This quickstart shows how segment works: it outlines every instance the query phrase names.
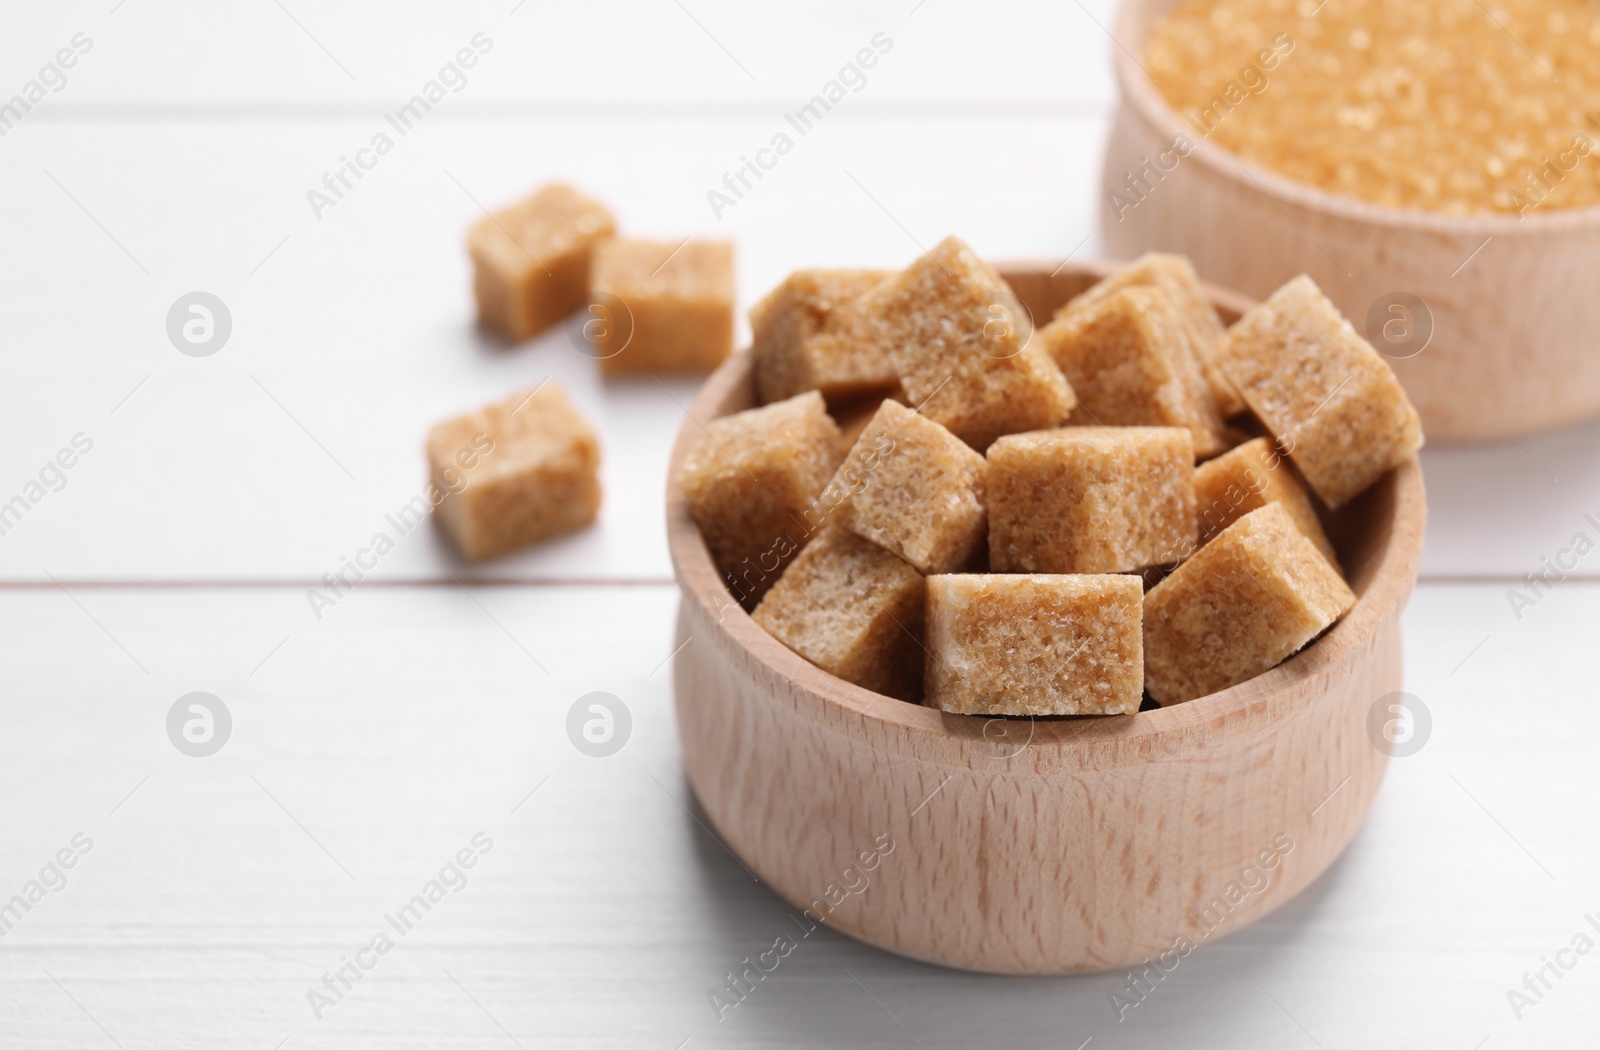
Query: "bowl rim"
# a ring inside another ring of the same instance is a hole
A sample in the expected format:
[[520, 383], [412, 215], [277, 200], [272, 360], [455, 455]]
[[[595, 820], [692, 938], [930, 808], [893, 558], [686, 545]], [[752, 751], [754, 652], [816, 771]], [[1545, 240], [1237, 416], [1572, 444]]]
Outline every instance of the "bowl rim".
[[1576, 230], [1600, 231], [1600, 205], [1539, 211], [1522, 217], [1498, 213], [1473, 213], [1457, 216], [1411, 207], [1390, 207], [1327, 190], [1282, 174], [1202, 137], [1196, 137], [1156, 88], [1152, 77], [1138, 61], [1135, 48], [1142, 53], [1144, 38], [1137, 30], [1137, 19], [1165, 0], [1121, 0], [1112, 29], [1112, 63], [1121, 98], [1166, 140], [1183, 133], [1196, 147], [1184, 160], [1198, 158], [1200, 164], [1220, 176], [1248, 188], [1251, 181], [1283, 208], [1288, 203], [1311, 211], [1329, 214], [1347, 221], [1420, 232], [1481, 235], [1498, 239], [1529, 239], [1560, 235]]
[[[1421, 468], [1414, 454], [1376, 484], [1393, 486], [1392, 518], [1369, 583], [1353, 608], [1322, 636], [1280, 664], [1243, 683], [1196, 700], [1131, 715], [1025, 720], [1031, 727], [1028, 746], [1039, 757], [1100, 743], [1114, 743], [1121, 763], [1134, 761], [1129, 743], [1165, 741], [1181, 737], [1193, 742], [1197, 729], [1219, 729], [1317, 675], [1355, 668], [1384, 624], [1403, 608], [1417, 578], [1426, 510]], [[779, 642], [731, 598], [689, 511], [676, 475], [690, 450], [703, 439], [706, 425], [741, 384], [752, 384], [752, 357], [747, 348], [732, 355], [714, 371], [690, 405], [671, 449], [665, 495], [669, 552], [683, 601], [698, 604], [702, 621], [711, 624], [775, 679], [780, 679], [854, 726], [863, 721], [904, 733], [923, 758], [938, 752], [939, 743], [958, 744], [978, 736], [993, 740], [982, 727], [1001, 719], [978, 715], [956, 715], [878, 694], [825, 672]], [[997, 262], [1000, 271], [1076, 272], [1097, 279], [1105, 274], [1105, 263], [1069, 262], [1054, 267], [1048, 262]], [[1233, 308], [1252, 305], [1250, 298], [1206, 286], [1215, 303]]]

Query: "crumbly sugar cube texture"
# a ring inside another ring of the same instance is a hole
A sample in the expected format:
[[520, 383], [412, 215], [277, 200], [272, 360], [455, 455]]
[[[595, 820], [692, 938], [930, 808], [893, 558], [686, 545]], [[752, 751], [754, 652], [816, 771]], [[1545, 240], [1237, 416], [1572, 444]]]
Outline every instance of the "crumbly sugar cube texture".
[[1104, 299], [1131, 287], [1152, 287], [1164, 290], [1182, 318], [1192, 354], [1210, 390], [1215, 404], [1223, 417], [1231, 417], [1245, 410], [1245, 403], [1220, 367], [1217, 357], [1226, 334], [1223, 324], [1209, 301], [1192, 265], [1186, 257], [1163, 253], [1147, 253], [1096, 284], [1057, 311], [1056, 319], [1069, 325], [1077, 323]]
[[980, 452], [1002, 434], [1054, 426], [1064, 420], [1076, 403], [1069, 385], [1034, 337], [1032, 319], [1000, 276], [961, 241], [950, 236], [899, 274], [868, 293], [862, 304], [872, 336], [889, 349], [909, 403]]
[[1272, 668], [1317, 636], [1354, 605], [1357, 597], [1299, 528], [1283, 503], [1273, 502], [1242, 516], [1144, 596], [1144, 642], [1146, 689], [1163, 705], [1181, 703], [1236, 685]]
[[680, 244], [639, 240], [613, 240], [600, 245], [594, 256], [591, 309], [599, 322], [588, 328], [590, 349], [606, 374], [703, 373], [716, 368], [733, 350], [735, 286], [732, 243], [727, 241], [694, 239]]
[[713, 558], [735, 598], [749, 606], [761, 597], [821, 524], [816, 501], [843, 456], [838, 431], [819, 393], [809, 392], [771, 405], [744, 411], [711, 422], [704, 437], [686, 458], [678, 477], [680, 488]]
[[1223, 365], [1256, 416], [1287, 452], [1311, 487], [1331, 509], [1342, 506], [1418, 450], [1424, 442], [1419, 418], [1387, 363], [1349, 324], [1309, 277], [1302, 275], [1288, 282], [1234, 325], [1224, 350]]
[[832, 406], [892, 389], [898, 380], [888, 347], [869, 336], [860, 303], [864, 294], [894, 275], [892, 271], [855, 269], [814, 269], [796, 271], [750, 310], [753, 361], [759, 397], [765, 404], [817, 389]]
[[479, 220], [468, 232], [468, 248], [475, 267], [474, 287], [481, 323], [515, 340], [526, 340], [580, 308], [588, 297], [591, 262], [596, 245], [614, 236], [615, 224], [607, 208], [564, 184], [547, 185], [526, 199]]
[[1187, 323], [1167, 291], [1157, 286], [1130, 286], [1096, 301], [1070, 317], [1054, 321], [1040, 329], [1037, 336], [1065, 375], [1079, 402], [1068, 422], [1078, 425], [1133, 426], [1183, 426], [1192, 432], [1197, 456], [1209, 456], [1223, 448], [1223, 421], [1193, 352]]
[[1297, 526], [1337, 570], [1339, 564], [1337, 555], [1321, 524], [1311, 498], [1295, 476], [1289, 462], [1264, 438], [1255, 438], [1199, 466], [1195, 474], [1199, 543], [1204, 544], [1245, 514], [1269, 503], [1280, 503]]
[[989, 565], [994, 572], [1091, 573], [1127, 572], [1180, 561], [1195, 548], [1196, 534], [1193, 446], [1189, 430], [1178, 428], [1128, 427], [1072, 427], [1007, 436], [995, 442], [988, 452]]
[[822, 505], [834, 505], [837, 520], [848, 529], [908, 561], [923, 573], [948, 573], [965, 567], [984, 541], [987, 462], [981, 456], [940, 425], [894, 401], [885, 401], [852, 447], [822, 495]]
[[1144, 678], [1141, 609], [1143, 590], [1139, 577], [1128, 575], [1007, 575], [963, 574], [927, 578], [925, 703], [948, 713], [975, 715], [1129, 715], [1140, 708]]
[[446, 494], [438, 506], [441, 523], [462, 555], [478, 561], [587, 525], [595, 519], [602, 499], [598, 473], [600, 454], [596, 433], [579, 414], [560, 387], [548, 381], [537, 388], [436, 425], [430, 432], [426, 444], [432, 482]]
[[915, 703], [920, 697], [923, 668], [922, 638], [925, 588], [922, 575], [906, 562], [844, 529], [830, 526], [818, 533], [793, 560], [753, 612], [753, 619], [782, 643], [823, 670], [869, 690]]

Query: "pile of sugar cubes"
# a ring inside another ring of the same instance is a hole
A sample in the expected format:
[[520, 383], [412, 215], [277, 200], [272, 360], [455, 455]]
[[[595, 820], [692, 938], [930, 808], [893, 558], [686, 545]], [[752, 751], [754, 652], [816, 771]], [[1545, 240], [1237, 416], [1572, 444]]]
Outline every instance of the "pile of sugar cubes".
[[1183, 702], [1227, 688], [1273, 667], [1322, 633], [1356, 603], [1317, 513], [1345, 505], [1422, 446], [1421, 423], [1387, 364], [1304, 275], [1292, 280], [1226, 331], [1185, 258], [1149, 254], [1090, 288], [1038, 329], [1000, 275], [952, 237], [901, 271], [813, 270], [795, 273], [751, 310], [757, 407], [714, 421], [677, 476], [690, 511], [731, 593], [773, 637], [827, 672], [871, 690], [952, 713], [994, 715], [1110, 715]]
[[[734, 335], [734, 268], [732, 242], [687, 238], [679, 243], [618, 239], [610, 210], [567, 185], [552, 184], [474, 224], [467, 234], [480, 324], [514, 342], [526, 341], [584, 309], [575, 344], [596, 359], [604, 375], [710, 372], [731, 353]], [[599, 439], [557, 383], [549, 382], [434, 426], [426, 443], [431, 485], [442, 525], [464, 557], [478, 561], [585, 526], [595, 520], [601, 503]]]

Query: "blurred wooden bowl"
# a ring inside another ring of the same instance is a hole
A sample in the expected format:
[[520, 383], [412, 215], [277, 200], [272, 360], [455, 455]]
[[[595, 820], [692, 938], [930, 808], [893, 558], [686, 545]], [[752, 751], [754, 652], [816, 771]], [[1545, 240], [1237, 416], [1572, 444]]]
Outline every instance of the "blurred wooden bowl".
[[[1464, 217], [1380, 207], [1292, 180], [1213, 144], [1169, 106], [1135, 56], [1141, 56], [1150, 27], [1178, 0], [1123, 0], [1114, 29], [1113, 63], [1121, 97], [1104, 161], [1101, 228], [1106, 254], [1126, 259], [1154, 249], [1188, 255], [1203, 278], [1261, 299], [1299, 273], [1309, 273], [1348, 318], [1387, 358], [1420, 413], [1429, 442], [1502, 439], [1566, 424], [1600, 412], [1600, 355], [1592, 352], [1600, 320], [1600, 207]], [[1170, 150], [1180, 134], [1194, 144], [1134, 207], [1120, 207], [1109, 195], [1148, 159]], [[1416, 297], [1400, 301], [1401, 313], [1388, 309], [1396, 296]], [[1419, 334], [1431, 316], [1431, 339]]]
[[[729, 358], [705, 384], [677, 438], [667, 489], [668, 539], [681, 595], [675, 675], [676, 712], [687, 776], [720, 841], [804, 917], [897, 953], [953, 967], [999, 973], [1048, 974], [1161, 964], [1242, 927], [1295, 895], [1327, 867], [1355, 834], [1378, 789], [1388, 758], [1369, 733], [1369, 716], [1380, 699], [1401, 689], [1400, 614], [1416, 578], [1425, 516], [1422, 476], [1413, 458], [1326, 522], [1360, 601], [1326, 636], [1280, 666], [1246, 683], [1188, 703], [1125, 717], [1022, 720], [954, 716], [868, 692], [817, 669], [766, 633], [731, 599], [687, 510], [675, 473], [708, 421], [755, 404], [748, 352]], [[1107, 272], [1103, 266], [1001, 266], [1001, 271], [1035, 316], [1044, 318]], [[1250, 302], [1218, 291], [1213, 300], [1230, 323]]]

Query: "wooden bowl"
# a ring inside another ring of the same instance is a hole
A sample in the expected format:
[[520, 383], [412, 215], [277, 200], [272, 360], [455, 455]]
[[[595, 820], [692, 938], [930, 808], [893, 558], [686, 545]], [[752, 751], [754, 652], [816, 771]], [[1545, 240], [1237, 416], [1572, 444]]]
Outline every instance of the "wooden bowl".
[[[1429, 441], [1501, 439], [1568, 423], [1600, 412], [1600, 356], [1590, 349], [1600, 325], [1600, 297], [1594, 294], [1600, 266], [1600, 207], [1464, 217], [1381, 207], [1295, 181], [1211, 143], [1169, 106], [1138, 62], [1150, 27], [1178, 0], [1123, 0], [1114, 30], [1113, 58], [1121, 99], [1104, 159], [1101, 230], [1107, 255], [1130, 258], [1151, 249], [1187, 254], [1205, 279], [1262, 298], [1291, 277], [1306, 272], [1389, 360], [1421, 415]], [[1128, 174], [1170, 148], [1180, 134], [1194, 145], [1136, 206], [1123, 208], [1110, 198]], [[1408, 308], [1422, 320], [1431, 315], [1431, 341], [1408, 335], [1405, 316], [1389, 314], [1387, 295], [1414, 295], [1427, 309]], [[1381, 326], [1392, 316], [1397, 323], [1386, 341]]]
[[[1425, 516], [1422, 476], [1413, 458], [1326, 522], [1359, 601], [1325, 636], [1283, 664], [1242, 685], [1175, 707], [1110, 718], [996, 719], [952, 715], [874, 694], [821, 671], [771, 637], [731, 601], [674, 480], [703, 423], [755, 404], [749, 354], [740, 352], [716, 370], [694, 403], [675, 445], [666, 497], [669, 543], [681, 596], [675, 675], [676, 712], [688, 779], [722, 842], [803, 917], [897, 953], [949, 966], [996, 973], [1053, 974], [1163, 961], [1242, 927], [1292, 897], [1325, 869], [1352, 838], [1378, 790], [1388, 759], [1368, 734], [1369, 715], [1379, 699], [1401, 688], [1400, 614], [1415, 581]], [[1104, 274], [1104, 268], [1015, 265], [1000, 270], [1035, 315], [1043, 317]], [[1250, 303], [1219, 291], [1213, 297], [1228, 322]]]

